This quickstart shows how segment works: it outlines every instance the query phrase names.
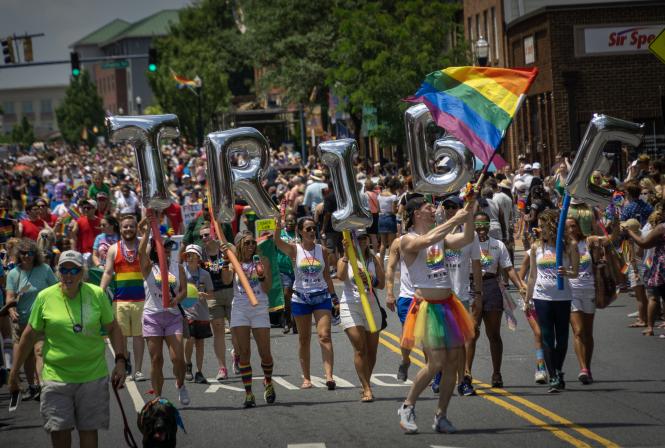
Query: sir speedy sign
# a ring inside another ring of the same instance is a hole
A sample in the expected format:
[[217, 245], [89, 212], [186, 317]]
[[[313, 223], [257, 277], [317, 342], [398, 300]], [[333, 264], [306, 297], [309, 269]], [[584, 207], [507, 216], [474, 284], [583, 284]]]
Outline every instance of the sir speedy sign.
[[665, 27], [665, 24], [650, 24], [646, 25], [628, 24], [623, 26], [603, 27], [592, 26], [576, 29], [576, 40], [583, 37], [583, 46], [577, 45], [579, 55], [595, 55], [644, 52], [648, 51], [648, 46]]
[[632, 28], [617, 32], [610, 33], [608, 45], [611, 47], [618, 47], [629, 46], [638, 50], [647, 47], [649, 43], [655, 39], [658, 33], [653, 30], [653, 28], [640, 27], [636, 28]]

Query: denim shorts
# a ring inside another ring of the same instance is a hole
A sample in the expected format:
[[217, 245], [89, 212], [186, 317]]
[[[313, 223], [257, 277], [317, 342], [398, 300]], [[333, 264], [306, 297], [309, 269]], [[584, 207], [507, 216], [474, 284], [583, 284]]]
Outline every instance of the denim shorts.
[[302, 303], [294, 302], [291, 303], [291, 314], [294, 316], [300, 316], [312, 314], [317, 310], [325, 310], [332, 311], [332, 300], [329, 298], [324, 301], [320, 303], [314, 305], [310, 305]]
[[392, 214], [380, 214], [378, 224], [378, 233], [397, 233], [397, 224], [396, 215]]

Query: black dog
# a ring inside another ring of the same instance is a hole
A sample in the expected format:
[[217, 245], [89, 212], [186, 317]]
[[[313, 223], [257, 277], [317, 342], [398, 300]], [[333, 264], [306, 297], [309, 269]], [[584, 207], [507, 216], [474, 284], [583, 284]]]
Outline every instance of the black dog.
[[156, 398], [145, 404], [138, 416], [138, 426], [143, 436], [142, 444], [144, 448], [174, 448], [176, 445], [176, 435], [178, 427], [179, 414], [177, 409], [172, 403], [165, 399]]

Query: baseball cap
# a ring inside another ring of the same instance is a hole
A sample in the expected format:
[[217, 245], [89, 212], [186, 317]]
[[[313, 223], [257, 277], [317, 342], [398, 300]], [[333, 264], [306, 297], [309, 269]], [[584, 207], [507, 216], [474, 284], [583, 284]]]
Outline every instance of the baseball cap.
[[97, 202], [95, 200], [91, 199], [88, 199], [83, 202], [89, 204], [95, 209], [97, 209]]
[[534, 162], [532, 166], [533, 169], [541, 169], [541, 164], [538, 162]]
[[200, 246], [195, 244], [189, 244], [191, 245], [187, 245], [185, 250], [185, 254], [189, 253], [193, 253], [199, 256], [199, 258], [202, 258], [202, 250]]
[[523, 169], [526, 171], [532, 171], [533, 168], [531, 164], [525, 164]]
[[447, 203], [456, 205], [460, 209], [464, 204], [463, 200], [458, 196], [457, 197], [456, 193], [445, 198], [442, 202], [445, 205]]
[[77, 251], [72, 250], [68, 250], [61, 253], [58, 263], [58, 267], [65, 263], [72, 263], [80, 267], [83, 267], [83, 257], [81, 253]]

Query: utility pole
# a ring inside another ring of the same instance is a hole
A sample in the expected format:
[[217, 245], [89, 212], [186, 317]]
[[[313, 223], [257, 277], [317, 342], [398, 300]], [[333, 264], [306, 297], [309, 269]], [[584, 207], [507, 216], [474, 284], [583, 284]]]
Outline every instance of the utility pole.
[[203, 133], [202, 108], [202, 82], [201, 78], [197, 75], [194, 80], [197, 84], [196, 88], [197, 98], [198, 113], [197, 120], [197, 143], [199, 150], [203, 145]]
[[304, 111], [303, 104], [299, 103], [300, 127], [301, 154], [303, 163], [305, 163], [307, 159], [306, 140], [306, 135], [304, 115]]

